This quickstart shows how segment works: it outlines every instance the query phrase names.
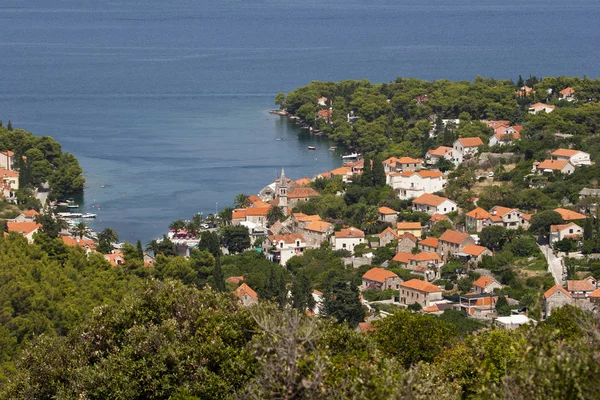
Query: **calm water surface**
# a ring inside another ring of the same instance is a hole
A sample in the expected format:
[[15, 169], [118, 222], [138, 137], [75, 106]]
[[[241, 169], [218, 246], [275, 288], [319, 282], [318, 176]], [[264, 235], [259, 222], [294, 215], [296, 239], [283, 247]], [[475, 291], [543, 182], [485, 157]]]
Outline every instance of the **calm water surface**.
[[[115, 227], [124, 241], [148, 240], [164, 232], [170, 221], [200, 212], [207, 214], [230, 203], [237, 192], [254, 193], [271, 181], [282, 166], [290, 177], [309, 176], [341, 165], [339, 154], [328, 153], [329, 142], [310, 137], [284, 120], [267, 114], [277, 91], [288, 91], [313, 80], [368, 79], [381, 83], [402, 76], [429, 79], [472, 79], [477, 75], [516, 79], [518, 74], [599, 76], [600, 54], [600, 1], [544, 1], [379, 1], [331, 0], [292, 2], [287, 1], [101, 0], [28, 1], [4, 0], [0, 1], [0, 118], [39, 135], [52, 135], [81, 160], [87, 182], [83, 209], [100, 214], [93, 228]], [[318, 151], [306, 151], [307, 145], [317, 145]]]

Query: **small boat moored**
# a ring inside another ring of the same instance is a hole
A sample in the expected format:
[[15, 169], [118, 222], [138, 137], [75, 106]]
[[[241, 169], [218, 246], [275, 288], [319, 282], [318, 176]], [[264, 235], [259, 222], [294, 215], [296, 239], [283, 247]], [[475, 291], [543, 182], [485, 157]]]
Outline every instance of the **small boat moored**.
[[97, 217], [97, 214], [91, 213], [83, 213], [81, 216], [81, 218], [92, 219]]
[[308, 150], [316, 150], [316, 147], [314, 146], [308, 146]]
[[331, 146], [329, 149], [329, 151], [334, 151], [338, 148], [335, 146]]

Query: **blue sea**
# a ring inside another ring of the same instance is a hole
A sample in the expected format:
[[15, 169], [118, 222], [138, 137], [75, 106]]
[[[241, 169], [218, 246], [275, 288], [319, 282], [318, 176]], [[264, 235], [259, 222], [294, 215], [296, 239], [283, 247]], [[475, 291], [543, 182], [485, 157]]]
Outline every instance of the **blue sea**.
[[[99, 214], [93, 229], [115, 228], [123, 240], [145, 242], [164, 233], [172, 220], [191, 217], [196, 212], [207, 214], [230, 204], [237, 193], [254, 193], [272, 181], [283, 166], [289, 177], [300, 178], [340, 166], [340, 151], [330, 154], [328, 140], [311, 137], [285, 119], [267, 114], [276, 92], [288, 91], [314, 80], [368, 79], [374, 82], [388, 82], [399, 76], [432, 79], [472, 80], [478, 75], [499, 78], [558, 75], [599, 77], [600, 59], [600, 4], [599, 0], [547, 1], [337, 0], [303, 1], [101, 0], [1, 0], [0, 5], [0, 119], [39, 135], [51, 135], [80, 160], [87, 182], [82, 209]], [[307, 151], [307, 145], [317, 146], [317, 151]]]

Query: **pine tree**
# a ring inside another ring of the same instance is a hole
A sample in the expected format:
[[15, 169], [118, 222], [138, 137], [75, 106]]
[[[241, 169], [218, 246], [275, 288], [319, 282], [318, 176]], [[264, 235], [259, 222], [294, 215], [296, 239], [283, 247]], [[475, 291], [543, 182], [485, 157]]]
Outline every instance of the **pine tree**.
[[1, 119], [0, 122], [0, 127], [3, 127], [3, 123]]
[[213, 289], [217, 291], [223, 292], [226, 290], [224, 276], [221, 265], [220, 257], [215, 258], [215, 262], [212, 273], [212, 279]]
[[521, 75], [519, 75], [519, 78], [517, 82], [517, 87], [519, 88], [523, 87], [525, 83]]
[[10, 131], [14, 130], [13, 129], [13, 127], [11, 121], [11, 120], [9, 120], [7, 125], [7, 129]]

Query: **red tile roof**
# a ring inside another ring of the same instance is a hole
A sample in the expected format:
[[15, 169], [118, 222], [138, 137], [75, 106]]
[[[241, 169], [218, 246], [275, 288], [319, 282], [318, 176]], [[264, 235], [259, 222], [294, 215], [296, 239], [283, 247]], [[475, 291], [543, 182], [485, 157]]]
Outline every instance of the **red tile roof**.
[[436, 207], [440, 205], [448, 199], [446, 198], [431, 194], [429, 194], [425, 193], [416, 198], [412, 200], [412, 203], [417, 204], [423, 204]]
[[382, 206], [381, 208], [380, 206], [378, 210], [380, 214], [389, 215], [393, 214], [397, 214], [398, 212], [388, 207]]
[[376, 267], [369, 270], [361, 277], [364, 279], [384, 283], [386, 279], [393, 278], [398, 278], [398, 275], [388, 270]]
[[351, 228], [346, 228], [342, 229], [338, 232], [335, 232], [335, 237], [338, 238], [364, 238], [365, 236], [364, 232], [354, 227], [349, 227]]
[[494, 282], [499, 283], [493, 278], [485, 276], [481, 276], [481, 277], [474, 282], [473, 281], [473, 286], [478, 287], [482, 289], [484, 289]]
[[473, 244], [468, 244], [460, 251], [463, 253], [477, 257], [481, 255], [484, 251], [488, 250], [486, 247], [480, 246]]
[[306, 230], [313, 231], [323, 233], [328, 231], [332, 226], [333, 225], [329, 223], [324, 221], [320, 221], [316, 220], [318, 221], [313, 221], [308, 224], [303, 228]]
[[449, 220], [449, 218], [448, 216], [444, 214], [434, 213], [429, 220], [431, 222], [438, 222], [444, 220]]
[[567, 283], [567, 289], [569, 292], [576, 291], [593, 291], [597, 288], [587, 279], [582, 279], [584, 280], [568, 280]]
[[407, 288], [429, 293], [441, 292], [442, 290], [438, 287], [430, 283], [417, 279], [413, 279], [402, 283], [401, 286]]
[[295, 199], [304, 198], [315, 197], [320, 196], [318, 192], [312, 188], [308, 187], [298, 187], [289, 191], [287, 197], [290, 199]]
[[9, 221], [5, 224], [7, 224], [7, 228], [8, 232], [12, 232], [19, 233], [25, 236], [29, 234], [42, 227], [42, 225], [35, 222], [29, 222], [31, 221], [23, 222], [15, 222]]
[[244, 283], [238, 287], [233, 293], [233, 295], [237, 297], [241, 297], [245, 295], [247, 295], [252, 298], [256, 300], [258, 300], [258, 296], [256, 292], [249, 286], [245, 283]]
[[455, 244], [461, 244], [464, 240], [468, 238], [470, 236], [467, 234], [452, 230], [447, 230], [440, 236], [439, 241], [443, 241]]
[[392, 229], [393, 228], [387, 227], [385, 230], [378, 234], [378, 237], [381, 238], [388, 233], [392, 234], [394, 237], [398, 238], [397, 232]]
[[295, 244], [298, 239], [301, 243], [304, 243], [305, 241], [304, 237], [301, 234], [295, 233], [291, 234], [289, 234], [271, 235], [266, 238], [268, 238], [270, 242], [275, 244], [280, 242], [281, 241], [282, 241], [287, 244]]
[[433, 237], [429, 237], [425, 239], [424, 239], [419, 242], [419, 245], [427, 246], [430, 247], [437, 248], [439, 244], [439, 242], [438, 238]]
[[254, 207], [250, 208], [246, 208], [246, 215], [249, 216], [266, 216], [270, 208], [271, 207]]
[[478, 137], [469, 137], [467, 138], [459, 138], [458, 141], [465, 147], [476, 147], [481, 146], [483, 145], [483, 141]]
[[552, 170], [557, 170], [559, 171], [563, 169], [569, 162], [568, 160], [543, 160], [543, 161], [537, 164], [537, 169], [540, 169], [545, 170], [547, 169]]
[[420, 253], [412, 255], [409, 257], [409, 261], [423, 262], [424, 261], [436, 261], [441, 262], [441, 258], [440, 257], [437, 253], [433, 252], [420, 252]]
[[431, 150], [429, 150], [429, 154], [432, 155], [441, 157], [445, 156], [448, 152], [452, 151], [452, 147], [440, 146], [438, 148]]
[[465, 214], [467, 216], [474, 219], [486, 219], [490, 217], [490, 215], [487, 211], [480, 207], [478, 207]]
[[423, 228], [422, 227], [420, 222], [397, 222], [396, 226], [397, 230], [420, 230]]
[[550, 297], [559, 291], [563, 293], [569, 297], [571, 297], [571, 294], [561, 286], [557, 284], [556, 284], [545, 292], [543, 296], [546, 299]]
[[411, 253], [403, 252], [399, 252], [393, 257], [392, 261], [395, 261], [400, 263], [407, 264], [409, 263], [409, 260], [412, 255]]
[[580, 213], [570, 210], [562, 208], [558, 208], [554, 210], [554, 211], [560, 214], [565, 221], [579, 220], [586, 219], [586, 216]]

